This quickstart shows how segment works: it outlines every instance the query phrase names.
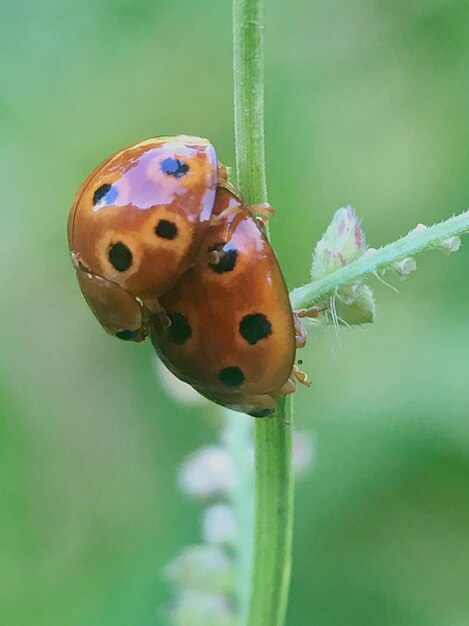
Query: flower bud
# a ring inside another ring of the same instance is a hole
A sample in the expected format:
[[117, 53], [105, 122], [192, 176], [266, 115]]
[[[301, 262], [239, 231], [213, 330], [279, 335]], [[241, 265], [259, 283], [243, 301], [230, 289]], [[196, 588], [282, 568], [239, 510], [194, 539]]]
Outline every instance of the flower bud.
[[217, 503], [204, 510], [202, 524], [204, 541], [210, 544], [231, 544], [235, 542], [238, 532], [238, 524], [232, 507], [222, 503]]
[[461, 238], [457, 236], [453, 236], [443, 240], [438, 247], [443, 251], [448, 254], [456, 252], [460, 249], [461, 243]]
[[351, 206], [347, 206], [336, 211], [330, 224], [318, 243], [314, 252], [311, 273], [312, 280], [317, 280], [358, 258], [367, 250], [366, 240], [357, 215]]
[[234, 567], [230, 558], [219, 547], [206, 545], [194, 545], [185, 548], [182, 553], [166, 566], [165, 571], [167, 578], [173, 583], [181, 588], [195, 589], [218, 594], [230, 594], [234, 587]]
[[339, 322], [348, 325], [359, 325], [373, 322], [376, 314], [376, 304], [371, 287], [362, 283], [358, 283], [353, 285], [340, 288], [334, 300], [335, 312]]
[[178, 597], [170, 612], [172, 626], [238, 626], [239, 622], [229, 602], [225, 597], [213, 594], [190, 590], [183, 593]]
[[400, 261], [396, 262], [393, 267], [396, 272], [401, 279], [406, 278], [409, 274], [417, 269], [417, 265], [415, 259], [412, 257], [406, 257]]
[[203, 447], [192, 454], [185, 460], [181, 466], [179, 473], [179, 483], [182, 489], [187, 493], [202, 498], [207, 498], [213, 496], [230, 492], [236, 484], [236, 471], [232, 458], [223, 447], [212, 445]]

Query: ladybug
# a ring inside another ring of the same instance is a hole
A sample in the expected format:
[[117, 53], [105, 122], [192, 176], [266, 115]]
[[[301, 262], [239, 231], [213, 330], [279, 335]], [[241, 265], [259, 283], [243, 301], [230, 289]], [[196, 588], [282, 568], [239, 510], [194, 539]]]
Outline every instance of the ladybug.
[[258, 417], [273, 415], [278, 397], [295, 390], [295, 377], [304, 382], [304, 375], [297, 372], [294, 363], [296, 347], [304, 345], [305, 333], [300, 321], [292, 311], [286, 286], [277, 260], [259, 222], [253, 218], [250, 210], [225, 190], [218, 194], [216, 212], [225, 215], [227, 207], [238, 210], [209, 230], [203, 245], [209, 262], [193, 266], [187, 271], [182, 281], [159, 298], [166, 317], [152, 315], [148, 331], [153, 344], [162, 361], [177, 377], [190, 384], [204, 396], [221, 405]]
[[158, 297], [172, 287], [176, 282], [194, 263], [212, 219], [217, 194], [220, 189], [233, 189], [227, 181], [226, 169], [218, 160], [214, 147], [207, 139], [181, 135], [149, 139], [119, 151], [100, 164], [86, 179], [79, 190], [71, 208], [68, 224], [68, 238], [71, 257], [83, 295], [105, 330], [123, 339], [141, 341], [145, 338], [144, 323], [144, 310], [159, 311]]

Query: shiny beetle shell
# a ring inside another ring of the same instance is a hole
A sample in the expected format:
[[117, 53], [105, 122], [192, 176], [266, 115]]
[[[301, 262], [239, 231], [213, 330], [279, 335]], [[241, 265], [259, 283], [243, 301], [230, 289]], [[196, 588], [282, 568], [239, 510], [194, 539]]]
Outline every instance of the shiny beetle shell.
[[258, 224], [247, 210], [241, 209], [229, 222], [211, 229], [204, 243], [204, 250], [209, 254], [215, 253], [211, 263], [192, 267], [177, 286], [162, 296], [160, 302], [168, 317], [166, 326], [155, 316], [150, 332], [151, 339], [162, 360], [174, 374], [191, 385], [208, 398], [222, 405], [260, 417], [272, 414], [278, 397], [292, 372], [296, 347], [294, 321], [285, 283], [275, 255]]
[[[183, 273], [192, 265], [201, 245], [213, 211], [218, 179], [218, 160], [213, 146], [204, 138], [181, 136], [154, 138], [121, 150], [106, 160], [91, 173], [80, 188], [71, 209], [68, 225], [68, 239], [72, 260], [78, 272], [86, 274], [79, 277], [80, 286], [91, 307], [98, 316], [97, 309], [104, 311], [107, 293], [123, 289], [122, 297], [153, 300], [170, 288]], [[114, 333], [116, 324], [108, 328], [107, 319], [100, 319], [107, 330]], [[90, 286], [95, 276], [100, 278]]]

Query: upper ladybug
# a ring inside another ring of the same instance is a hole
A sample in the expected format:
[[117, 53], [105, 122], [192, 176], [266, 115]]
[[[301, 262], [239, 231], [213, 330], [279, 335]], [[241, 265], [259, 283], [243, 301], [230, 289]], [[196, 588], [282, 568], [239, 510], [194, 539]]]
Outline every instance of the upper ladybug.
[[107, 331], [116, 334], [124, 332], [136, 334], [131, 338], [138, 339], [142, 320], [141, 301], [151, 310], [158, 307], [156, 298], [167, 291], [194, 262], [208, 227], [214, 206], [217, 187], [226, 185], [226, 170], [217, 160], [215, 149], [207, 139], [181, 135], [179, 136], [153, 138], [122, 150], [107, 159], [90, 174], [79, 189], [71, 209], [68, 224], [68, 237], [71, 256], [84, 295], [93, 311]]

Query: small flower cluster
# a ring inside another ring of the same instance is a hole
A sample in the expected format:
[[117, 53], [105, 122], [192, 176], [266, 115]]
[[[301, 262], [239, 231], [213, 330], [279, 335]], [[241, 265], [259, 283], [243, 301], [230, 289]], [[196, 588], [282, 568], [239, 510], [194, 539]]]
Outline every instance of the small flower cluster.
[[[181, 464], [178, 475], [178, 482], [182, 491], [207, 503], [202, 516], [203, 543], [186, 547], [165, 568], [165, 576], [175, 589], [175, 596], [169, 611], [168, 617], [172, 626], [239, 626], [234, 604], [235, 581], [234, 564], [231, 552], [237, 533], [236, 517], [227, 497], [232, 491], [236, 482], [236, 468], [222, 441], [205, 446], [192, 454]], [[181, 403], [195, 406], [211, 404], [191, 387], [174, 376], [159, 360], [155, 358], [155, 370], [160, 383], [168, 394]], [[222, 502], [215, 499], [224, 498]]]
[[234, 588], [234, 572], [232, 559], [217, 544], [202, 544], [188, 547], [166, 567], [165, 574], [177, 590], [176, 600], [170, 610], [171, 623], [175, 626], [237, 626], [237, 617], [234, 611], [232, 599]]
[[[311, 271], [312, 282], [318, 281], [330, 274], [359, 259], [363, 256], [374, 257], [379, 251], [374, 248], [369, 248], [358, 218], [351, 205], [336, 211], [330, 224], [315, 248]], [[340, 323], [348, 325], [362, 324], [374, 321], [376, 306], [371, 288], [362, 279], [352, 284], [345, 284], [338, 287], [328, 304], [329, 311], [333, 321], [336, 325]], [[404, 279], [418, 267], [413, 256], [404, 256], [399, 259], [377, 269], [381, 275], [390, 270], [395, 272], [400, 279]], [[459, 250], [461, 243], [460, 237], [454, 236], [439, 240], [433, 247], [449, 254]], [[426, 231], [428, 227], [423, 224], [418, 224], [409, 234], [420, 234]]]
[[[311, 270], [311, 281], [316, 281], [358, 259], [369, 250], [364, 233], [357, 215], [351, 206], [347, 206], [336, 211], [330, 224], [315, 248]], [[334, 323], [342, 323], [346, 325], [352, 325], [368, 323], [374, 320], [376, 309], [375, 302], [371, 288], [361, 281], [353, 284], [341, 286], [331, 299], [329, 309]]]
[[365, 236], [358, 217], [351, 206], [347, 206], [336, 211], [331, 222], [315, 248], [311, 270], [311, 277], [313, 281], [318, 280], [362, 256], [368, 248]]
[[[178, 474], [178, 484], [182, 491], [204, 503], [202, 514], [202, 543], [185, 547], [165, 568], [165, 575], [174, 587], [175, 596], [169, 611], [171, 626], [240, 626], [237, 612], [235, 563], [239, 542], [248, 540], [240, 530], [240, 522], [235, 504], [238, 500], [240, 491], [248, 498], [252, 519], [254, 506], [253, 480], [254, 462], [253, 442], [250, 433], [242, 447], [242, 459], [234, 458], [232, 424], [227, 423], [215, 443], [206, 445], [190, 454], [181, 464]], [[186, 404], [209, 403], [190, 388], [192, 395], [188, 394], [187, 386], [176, 378], [159, 362], [154, 365], [159, 381], [172, 396]], [[314, 459], [313, 441], [307, 432], [298, 432], [293, 435], [293, 463], [296, 476], [304, 474]], [[248, 485], [241, 485], [242, 474], [247, 466], [249, 470]], [[243, 420], [242, 416], [233, 414], [233, 420]], [[252, 520], [248, 531], [252, 532]]]
[[[401, 279], [406, 278], [409, 274], [417, 269], [417, 264], [415, 258], [411, 256], [407, 256], [393, 264], [393, 268]], [[448, 254], [459, 251], [461, 244], [461, 238], [457, 236], [452, 236], [439, 241], [435, 248]], [[426, 225], [419, 223], [410, 233], [421, 233], [426, 231], [428, 227]]]
[[[174, 626], [195, 626], [202, 625], [233, 626], [238, 623], [236, 614], [234, 558], [238, 541], [243, 540], [240, 536], [237, 516], [232, 503], [232, 493], [239, 488], [237, 468], [226, 444], [227, 439], [222, 431], [219, 443], [205, 446], [191, 454], [182, 464], [179, 471], [178, 482], [184, 492], [206, 503], [202, 516], [202, 534], [204, 543], [187, 547], [166, 568], [166, 575], [176, 588], [176, 597], [171, 610], [171, 621]], [[293, 444], [293, 461], [296, 474], [304, 473], [311, 463], [314, 455], [313, 444], [306, 432], [295, 433]], [[253, 448], [246, 450], [246, 460], [253, 470]]]

